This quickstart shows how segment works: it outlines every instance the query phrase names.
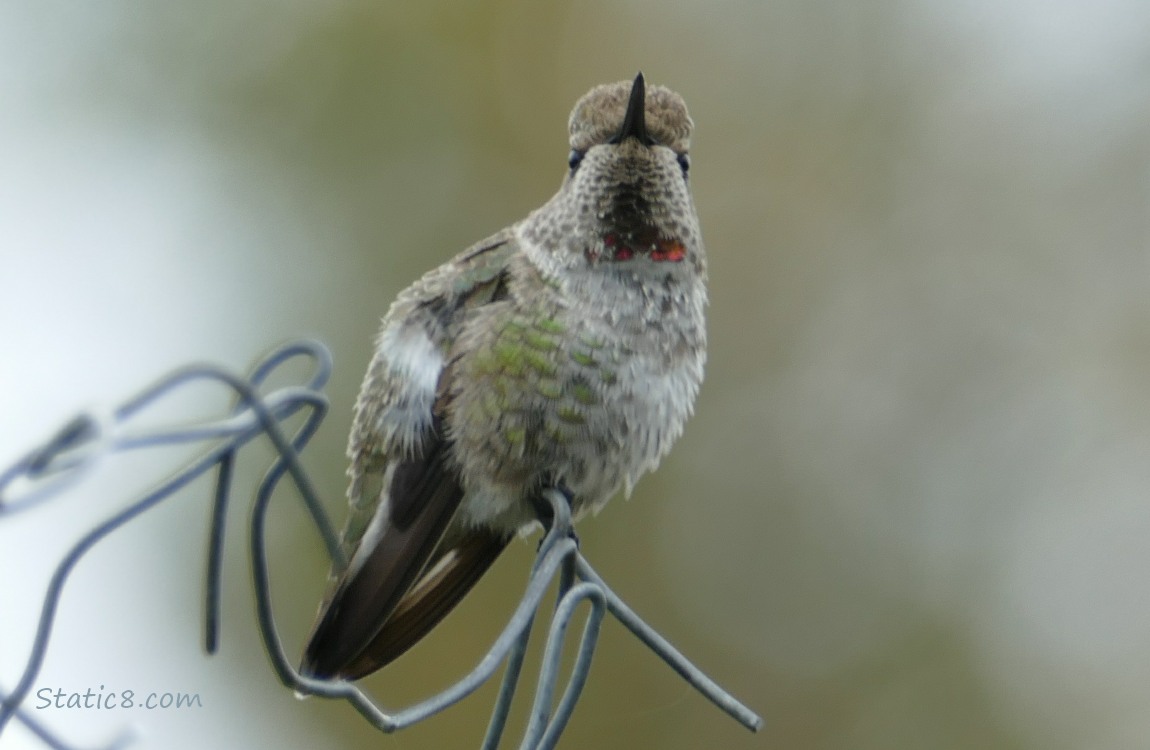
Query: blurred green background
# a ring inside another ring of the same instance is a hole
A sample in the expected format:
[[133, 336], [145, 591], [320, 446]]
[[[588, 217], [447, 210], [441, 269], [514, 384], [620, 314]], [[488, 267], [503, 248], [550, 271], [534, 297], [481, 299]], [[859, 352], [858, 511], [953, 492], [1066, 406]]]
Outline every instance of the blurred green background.
[[[638, 612], [767, 721], [753, 736], [703, 700], [614, 623], [607, 623], [588, 685], [561, 748], [1146, 748], [1150, 726], [1150, 205], [1150, 5], [1134, 0], [780, 1], [410, 3], [304, 0], [161, 3], [45, 1], [0, 4], [0, 381], [0, 464], [7, 464], [79, 408], [112, 405], [175, 364], [203, 359], [241, 368], [276, 342], [305, 334], [323, 339], [336, 355], [332, 415], [305, 458], [333, 512], [342, 513], [344, 435], [377, 322], [396, 293], [424, 271], [546, 201], [566, 171], [565, 119], [575, 99], [595, 84], [644, 74], [684, 94], [697, 125], [691, 177], [711, 261], [710, 361], [696, 416], [662, 469], [580, 528], [585, 555]], [[435, 721], [383, 738], [345, 705], [294, 699], [276, 683], [255, 636], [243, 542], [246, 510], [233, 511], [222, 653], [209, 660], [196, 647], [208, 486], [199, 484], [100, 546], [71, 580], [39, 688], [200, 692], [200, 712], [34, 711], [84, 747], [135, 725], [141, 747], [476, 747], [495, 692], [488, 688]], [[16, 682], [51, 566], [77, 534], [169, 470], [177, 450], [163, 460], [122, 459], [64, 500], [0, 525], [0, 686]], [[364, 684], [387, 706], [403, 706], [442, 687], [475, 663], [518, 599], [534, 546], [518, 543], [463, 606], [422, 646]], [[326, 575], [321, 547], [292, 503], [274, 517], [276, 600], [289, 648], [301, 647]], [[219, 413], [227, 399], [206, 389], [164, 416]], [[18, 727], [0, 739], [0, 750], [41, 746]], [[269, 451], [249, 451], [249, 485]]]

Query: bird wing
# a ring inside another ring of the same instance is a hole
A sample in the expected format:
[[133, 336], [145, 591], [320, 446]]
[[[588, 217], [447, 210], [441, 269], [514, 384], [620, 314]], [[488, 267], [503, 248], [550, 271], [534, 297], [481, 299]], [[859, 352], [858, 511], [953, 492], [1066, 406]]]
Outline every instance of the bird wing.
[[443, 384], [449, 381], [445, 357], [469, 310], [503, 298], [512, 246], [506, 233], [474, 246], [447, 264], [432, 271], [402, 293], [385, 317], [374, 357], [358, 399], [349, 448], [349, 516], [342, 541], [347, 567], [333, 566], [331, 583], [305, 650], [301, 671], [310, 676], [355, 679], [379, 668], [407, 650], [446, 615], [483, 574], [509, 540], [482, 529], [440, 544], [464, 492], [450, 459], [450, 443], [442, 422]]

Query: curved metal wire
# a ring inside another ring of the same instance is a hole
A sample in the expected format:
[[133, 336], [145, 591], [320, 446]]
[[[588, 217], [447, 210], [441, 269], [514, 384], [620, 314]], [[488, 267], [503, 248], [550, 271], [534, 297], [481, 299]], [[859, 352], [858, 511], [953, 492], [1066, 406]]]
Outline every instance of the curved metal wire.
[[[612, 592], [581, 555], [572, 529], [568, 502], [561, 491], [544, 490], [543, 501], [550, 507], [547, 532], [540, 545], [523, 597], [501, 634], [474, 670], [439, 694], [403, 710], [388, 713], [353, 683], [316, 680], [299, 675], [288, 657], [275, 625], [266, 547], [266, 514], [278, 482], [289, 476], [331, 556], [340, 561], [338, 538], [297, 455], [314, 435], [329, 406], [322, 391], [331, 373], [331, 355], [319, 342], [301, 341], [282, 346], [257, 363], [245, 380], [215, 366], [190, 366], [171, 373], [107, 415], [83, 414], [0, 475], [0, 518], [27, 511], [79, 482], [95, 464], [114, 453], [168, 444], [216, 441], [215, 445], [156, 489], [86, 533], [63, 558], [49, 582], [31, 652], [16, 687], [7, 694], [0, 692], [0, 735], [13, 716], [51, 748], [74, 750], [19, 708], [38, 674], [48, 647], [59, 599], [72, 569], [97, 542], [208, 471], [216, 468], [205, 584], [205, 649], [212, 654], [218, 645], [222, 553], [228, 504], [239, 450], [251, 440], [266, 434], [278, 456], [257, 488], [249, 530], [249, 546], [259, 628], [278, 679], [299, 693], [346, 700], [375, 727], [388, 733], [432, 717], [476, 691], [506, 661], [502, 682], [482, 747], [489, 750], [499, 747], [521, 673], [532, 624], [554, 579], [560, 587], [521, 749], [541, 750], [554, 747], [569, 720], [588, 676], [603, 618], [609, 612], [707, 698], [753, 732], [761, 728], [762, 720], [688, 661]], [[222, 383], [236, 395], [237, 405], [229, 416], [196, 426], [132, 431], [130, 422], [152, 404], [197, 379]], [[589, 606], [573, 668], [556, 704], [563, 642], [584, 601]], [[295, 357], [310, 360], [313, 372], [307, 383], [260, 394], [270, 376]], [[289, 438], [280, 425], [302, 412], [303, 422]], [[132, 740], [129, 732], [104, 747], [120, 749]]]

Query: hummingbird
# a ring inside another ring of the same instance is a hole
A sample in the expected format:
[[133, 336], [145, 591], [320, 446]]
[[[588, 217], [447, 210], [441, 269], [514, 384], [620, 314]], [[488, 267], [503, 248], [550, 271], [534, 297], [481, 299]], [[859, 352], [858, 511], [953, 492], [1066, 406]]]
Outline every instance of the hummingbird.
[[633, 80], [597, 86], [577, 101], [569, 120], [570, 150], [561, 189], [542, 207], [434, 269], [399, 294], [384, 318], [357, 402], [349, 442], [349, 518], [341, 540], [347, 565], [333, 565], [331, 580], [303, 656], [301, 672], [311, 677], [356, 680], [389, 664], [433, 629], [476, 583], [514, 536], [528, 534], [541, 525], [537, 502], [544, 487], [561, 489], [576, 519], [600, 508], [622, 488], [628, 496], [642, 474], [654, 470], [684, 429], [703, 378], [705, 358], [706, 257], [688, 179], [692, 122], [682, 97], [667, 88], [647, 85], [641, 72]]

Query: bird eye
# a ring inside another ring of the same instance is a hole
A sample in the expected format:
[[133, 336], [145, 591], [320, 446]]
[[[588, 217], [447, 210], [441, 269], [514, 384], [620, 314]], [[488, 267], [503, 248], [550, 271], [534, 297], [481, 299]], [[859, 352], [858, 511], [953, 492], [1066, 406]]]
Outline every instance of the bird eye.
[[690, 168], [690, 161], [687, 153], [677, 154], [677, 160], [682, 172], [685, 177], [688, 173]]
[[573, 173], [578, 168], [584, 156], [584, 151], [577, 149], [572, 149], [569, 155], [568, 165]]

